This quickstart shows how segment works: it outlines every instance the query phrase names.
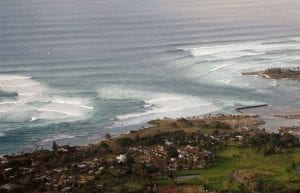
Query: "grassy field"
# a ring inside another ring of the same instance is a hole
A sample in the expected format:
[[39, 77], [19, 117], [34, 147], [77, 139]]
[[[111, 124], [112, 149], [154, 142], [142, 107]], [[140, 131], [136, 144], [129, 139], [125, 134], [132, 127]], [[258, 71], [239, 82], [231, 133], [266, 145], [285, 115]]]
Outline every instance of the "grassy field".
[[218, 189], [229, 188], [226, 186], [230, 186], [232, 172], [239, 169], [247, 169], [252, 170], [256, 169], [263, 172], [272, 173], [268, 180], [273, 181], [277, 183], [284, 184], [290, 187], [292, 186], [296, 186], [300, 188], [300, 176], [296, 174], [296, 171], [292, 169], [292, 160], [299, 164], [300, 162], [300, 148], [296, 148], [290, 153], [286, 155], [280, 155], [280, 154], [265, 156], [258, 155], [257, 153], [252, 150], [248, 148], [244, 148], [230, 147], [220, 153], [218, 163], [213, 167], [199, 171], [203, 178], [203, 182], [209, 186]]
[[[210, 167], [206, 169], [192, 170], [182, 170], [177, 173], [178, 176], [187, 175], [200, 175], [202, 179], [188, 179], [178, 182], [184, 184], [196, 184], [203, 185], [208, 188], [220, 191], [228, 189], [232, 192], [240, 192], [238, 188], [239, 184], [236, 179], [232, 178], [232, 173], [237, 170], [244, 169], [248, 171], [258, 171], [269, 175], [263, 179], [270, 184], [282, 184], [288, 186], [286, 187], [300, 188], [300, 175], [296, 173], [295, 168], [292, 168], [292, 162], [299, 166], [300, 164], [300, 147], [291, 149], [292, 151], [284, 155], [280, 154], [276, 154], [267, 156], [262, 156], [258, 154], [253, 150], [249, 148], [240, 148], [236, 146], [231, 146], [219, 153], [218, 160], [215, 165]], [[166, 184], [171, 181], [165, 181], [161, 184]]]

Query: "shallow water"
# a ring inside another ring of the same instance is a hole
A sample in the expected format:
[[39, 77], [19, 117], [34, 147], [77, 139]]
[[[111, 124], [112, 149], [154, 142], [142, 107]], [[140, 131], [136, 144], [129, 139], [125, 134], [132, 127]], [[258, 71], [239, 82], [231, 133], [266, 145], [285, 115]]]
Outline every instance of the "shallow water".
[[240, 72], [258, 70], [274, 66], [297, 66], [300, 60], [300, 44], [299, 13], [300, 3], [296, 0], [281, 1], [231, 0], [199, 1], [155, 0], [151, 1], [119, 0], [108, 1], [82, 0], [45, 1], [31, 0], [19, 1], [15, 0], [5, 1], [1, 0], [0, 5], [0, 154], [10, 153], [50, 144], [53, 140], [67, 144], [83, 144], [94, 141], [108, 132], [116, 133], [125, 132], [154, 118], [190, 116], [216, 112], [233, 113], [236, 106], [266, 103], [274, 105], [299, 108], [299, 83], [286, 81], [279, 87], [273, 80], [263, 80], [257, 77], [241, 76]]

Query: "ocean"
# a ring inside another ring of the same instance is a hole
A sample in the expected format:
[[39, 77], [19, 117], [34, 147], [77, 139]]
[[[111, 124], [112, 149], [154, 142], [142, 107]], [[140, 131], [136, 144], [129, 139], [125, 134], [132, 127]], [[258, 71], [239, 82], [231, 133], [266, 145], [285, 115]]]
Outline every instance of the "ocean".
[[240, 72], [249, 72], [274, 67], [291, 67], [300, 65], [300, 2], [296, 0], [189, 0], [185, 1], [171, 0], [56, 0], [49, 1], [39, 0], [0, 0], [0, 154], [14, 153], [50, 146], [54, 140], [61, 144], [75, 145], [92, 143], [102, 138], [106, 133], [117, 134], [138, 128], [153, 119], [166, 117], [173, 118], [203, 115], [209, 113], [235, 113], [235, 107], [247, 105], [266, 104], [278, 107], [282, 106], [296, 109], [300, 107], [300, 89], [298, 81], [283, 81], [279, 83], [273, 80], [264, 80], [255, 76], [243, 76]]

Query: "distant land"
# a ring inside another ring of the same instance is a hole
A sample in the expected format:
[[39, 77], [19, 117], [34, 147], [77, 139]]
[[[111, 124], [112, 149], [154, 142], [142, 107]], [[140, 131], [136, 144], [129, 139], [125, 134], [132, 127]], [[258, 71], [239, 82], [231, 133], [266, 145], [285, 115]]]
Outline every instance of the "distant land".
[[270, 68], [262, 71], [254, 72], [247, 72], [241, 73], [244, 75], [258, 75], [264, 78], [269, 79], [283, 79], [296, 80], [300, 80], [300, 67], [295, 67], [297, 68]]

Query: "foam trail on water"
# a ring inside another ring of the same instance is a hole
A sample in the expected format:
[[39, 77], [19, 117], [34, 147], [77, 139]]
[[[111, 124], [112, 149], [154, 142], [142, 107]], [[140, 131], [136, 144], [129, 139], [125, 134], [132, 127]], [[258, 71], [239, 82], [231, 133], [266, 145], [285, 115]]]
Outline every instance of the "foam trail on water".
[[224, 80], [220, 80], [218, 79], [215, 81], [223, 83], [228, 84], [234, 80], [235, 79]]
[[85, 103], [84, 105], [82, 101], [81, 101], [70, 99], [69, 100], [69, 101], [62, 99], [56, 99], [50, 102], [54, 103], [65, 104], [79, 106], [77, 107], [85, 108], [91, 110], [93, 110], [93, 107], [85, 105]]
[[209, 71], [213, 72], [226, 67], [232, 66], [232, 64], [225, 64], [223, 65], [215, 65], [215, 67], [211, 70]]
[[71, 139], [76, 137], [72, 135], [62, 134], [58, 134], [60, 135], [57, 135], [52, 138], [48, 138], [41, 141], [43, 143], [47, 143], [52, 142], [57, 140], [66, 139]]
[[15, 75], [1, 75], [0, 77], [0, 81], [10, 81], [21, 80], [32, 79], [32, 77], [25, 76]]
[[[79, 114], [74, 113], [70, 113], [62, 111], [50, 109], [44, 109], [46, 108], [42, 109], [36, 109], [37, 111], [44, 112], [49, 112], [61, 114], [72, 116], [78, 116]], [[36, 116], [35, 119], [37, 119]]]
[[17, 102], [15, 101], [3, 101], [5, 102], [0, 102], [0, 105], [4, 105], [13, 104], [17, 104]]

